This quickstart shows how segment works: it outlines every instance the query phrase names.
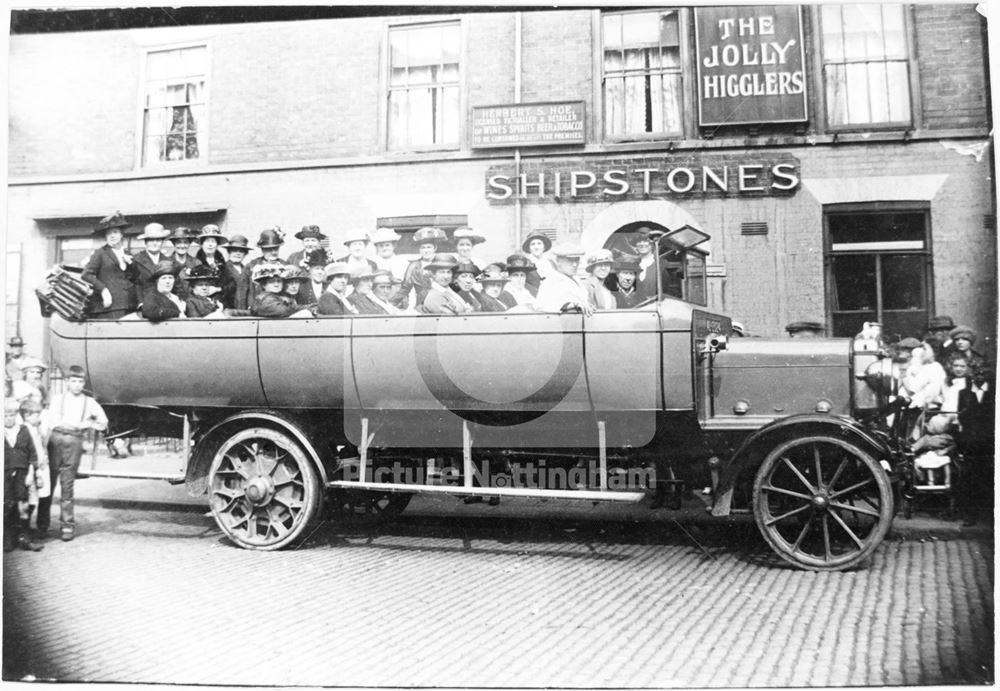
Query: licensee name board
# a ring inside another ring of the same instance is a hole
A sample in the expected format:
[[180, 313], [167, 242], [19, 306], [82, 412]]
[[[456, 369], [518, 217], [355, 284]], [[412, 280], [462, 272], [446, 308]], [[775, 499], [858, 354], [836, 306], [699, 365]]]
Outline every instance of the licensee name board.
[[699, 103], [699, 121], [702, 126], [806, 121], [806, 86], [802, 32], [801, 9], [793, 4], [768, 6], [701, 7], [696, 9], [696, 31]]
[[472, 109], [471, 138], [471, 148], [504, 148], [585, 143], [584, 101], [535, 103], [478, 107]]

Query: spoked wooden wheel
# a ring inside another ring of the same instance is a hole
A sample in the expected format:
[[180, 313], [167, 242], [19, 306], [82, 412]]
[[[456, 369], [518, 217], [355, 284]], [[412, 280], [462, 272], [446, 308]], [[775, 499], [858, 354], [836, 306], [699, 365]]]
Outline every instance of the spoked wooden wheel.
[[213, 459], [209, 476], [210, 507], [217, 524], [232, 541], [244, 548], [260, 550], [275, 550], [290, 544], [300, 536], [316, 514], [320, 504], [321, 490], [317, 472], [299, 445], [284, 433], [269, 428], [250, 428], [239, 432], [225, 441]]
[[871, 555], [888, 532], [894, 512], [890, 481], [884, 470], [873, 457], [853, 444], [834, 437], [816, 436], [787, 441], [776, 448], [766, 457], [754, 481], [753, 502], [755, 520], [766, 541], [785, 560], [801, 568], [813, 570], [838, 570], [855, 566]]

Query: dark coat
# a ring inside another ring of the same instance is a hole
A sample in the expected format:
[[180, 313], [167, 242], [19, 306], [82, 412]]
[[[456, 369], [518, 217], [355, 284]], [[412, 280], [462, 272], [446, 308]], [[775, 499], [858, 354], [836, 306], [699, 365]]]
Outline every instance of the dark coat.
[[508, 309], [512, 308], [517, 306], [517, 301], [515, 297], [511, 294], [505, 290], [503, 290], [500, 295], [497, 299]]
[[509, 307], [500, 299], [504, 296], [502, 292], [500, 298], [495, 298], [492, 297], [484, 292], [476, 296], [479, 301], [483, 312], [505, 312]]
[[453, 285], [452, 290], [462, 299], [473, 308], [473, 311], [479, 312], [484, 311], [482, 303], [478, 294], [473, 291], [465, 291], [457, 288], [457, 285]]
[[410, 262], [406, 269], [400, 288], [390, 300], [392, 304], [400, 308], [408, 308], [408, 300], [411, 290], [416, 290], [416, 305], [422, 305], [432, 282], [431, 275], [423, 269], [421, 260], [417, 259]]
[[183, 299], [187, 299], [190, 294], [190, 288], [187, 280], [189, 271], [193, 268], [198, 265], [198, 261], [192, 256], [187, 254], [180, 258], [175, 254], [173, 258], [174, 263], [179, 269], [173, 292]]
[[321, 289], [318, 294], [313, 290], [312, 280], [308, 281], [303, 281], [298, 297], [298, 303], [307, 305], [312, 304], [317, 304], [321, 295], [325, 292], [325, 289]]
[[223, 273], [224, 278], [219, 298], [225, 307], [237, 309], [249, 309], [252, 299], [253, 288], [251, 278], [250, 269], [242, 264], [238, 266], [230, 262], [226, 262]]
[[353, 314], [346, 308], [341, 300], [327, 291], [319, 298], [317, 312], [317, 316], [349, 316]]
[[[95, 317], [105, 316], [113, 318], [135, 310], [137, 303], [137, 294], [133, 285], [133, 278], [138, 274], [134, 262], [126, 265], [125, 271], [121, 269], [113, 250], [107, 244], [93, 252], [86, 265], [81, 279], [94, 286], [95, 292], [88, 312]], [[104, 308], [101, 299], [101, 293], [105, 288], [110, 292], [112, 301], [110, 307]]]
[[154, 289], [150, 289], [144, 295], [141, 310], [142, 316], [152, 322], [159, 322], [180, 317], [181, 313], [176, 304], [167, 296], [160, 293]]
[[297, 305], [293, 299], [286, 295], [267, 292], [261, 292], [255, 298], [251, 308], [251, 313], [255, 316], [267, 318], [279, 318], [288, 317], [299, 309]]
[[983, 393], [982, 402], [978, 399], [973, 391], [968, 386], [958, 393], [958, 414], [961, 427], [961, 433], [959, 437], [960, 447], [965, 454], [985, 454], [994, 452], [995, 430], [994, 432], [995, 393], [992, 386]]
[[632, 290], [628, 292], [624, 292], [621, 288], [613, 293], [617, 304], [618, 309], [631, 309], [644, 299], [639, 293], [639, 291], [633, 286]]
[[354, 293], [348, 297], [348, 301], [356, 307], [359, 314], [389, 314], [384, 308], [372, 301], [368, 295], [361, 295]]
[[37, 456], [34, 444], [28, 430], [24, 425], [20, 425], [13, 448], [5, 437], [5, 442], [4, 465], [5, 471], [22, 468], [24, 469], [37, 464]]
[[[146, 250], [142, 250], [133, 255], [133, 265], [136, 270], [134, 281], [136, 285], [137, 295], [145, 296], [146, 292], [151, 289], [155, 289], [155, 285], [156, 281], [152, 279], [152, 275], [156, 269], [158, 262], [167, 259], [164, 255], [160, 254], [160, 258], [157, 262], [152, 259]], [[175, 288], [174, 292], [178, 292]]]
[[202, 318], [217, 311], [220, 305], [213, 298], [209, 297], [208, 298], [195, 295], [190, 295], [186, 302], [186, 316], [190, 318]]

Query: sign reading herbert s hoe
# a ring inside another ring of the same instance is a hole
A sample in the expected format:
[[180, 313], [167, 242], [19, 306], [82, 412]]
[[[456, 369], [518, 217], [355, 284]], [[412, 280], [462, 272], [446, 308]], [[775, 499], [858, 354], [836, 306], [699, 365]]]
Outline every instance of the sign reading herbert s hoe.
[[806, 93], [800, 7], [792, 5], [767, 6], [700, 7], [696, 9], [696, 27], [700, 125], [726, 125], [805, 121], [806, 117]]
[[584, 143], [584, 101], [536, 103], [478, 107], [472, 109], [472, 148], [493, 148]]

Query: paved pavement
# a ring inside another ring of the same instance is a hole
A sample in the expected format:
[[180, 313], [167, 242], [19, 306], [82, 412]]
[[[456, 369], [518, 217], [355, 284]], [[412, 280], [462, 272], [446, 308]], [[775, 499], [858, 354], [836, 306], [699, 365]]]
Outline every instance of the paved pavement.
[[204, 512], [205, 503], [163, 483], [90, 478], [79, 483], [81, 534], [73, 543], [49, 542], [42, 553], [14, 552], [4, 558], [4, 678], [197, 684], [399, 686], [711, 687], [989, 683], [993, 681], [993, 547], [991, 527], [964, 529], [928, 514], [908, 523], [881, 547], [866, 568], [846, 573], [809, 573], [786, 568], [774, 559], [747, 519], [711, 520], [694, 505], [677, 515], [645, 508], [529, 500], [506, 501], [499, 507], [467, 506], [450, 498], [417, 499], [398, 520], [382, 527], [362, 523], [319, 527], [298, 550], [260, 554], [231, 547]]

